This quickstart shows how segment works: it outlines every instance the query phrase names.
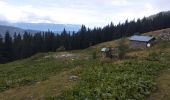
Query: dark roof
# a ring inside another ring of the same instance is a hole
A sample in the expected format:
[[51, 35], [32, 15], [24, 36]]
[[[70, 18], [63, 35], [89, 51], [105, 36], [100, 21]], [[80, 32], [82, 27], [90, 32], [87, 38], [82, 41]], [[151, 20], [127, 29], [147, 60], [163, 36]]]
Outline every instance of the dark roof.
[[154, 37], [150, 36], [142, 36], [138, 35], [134, 35], [128, 38], [130, 41], [135, 41], [148, 42], [154, 39]]

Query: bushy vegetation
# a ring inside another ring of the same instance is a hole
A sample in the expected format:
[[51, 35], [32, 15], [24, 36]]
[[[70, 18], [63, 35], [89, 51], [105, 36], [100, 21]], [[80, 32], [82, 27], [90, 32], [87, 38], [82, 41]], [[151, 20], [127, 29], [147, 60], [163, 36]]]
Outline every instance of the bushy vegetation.
[[153, 47], [158, 48], [164, 49], [169, 48], [170, 48], [170, 42], [161, 40], [158, 41], [154, 44], [157, 44]]
[[128, 50], [128, 47], [126, 43], [125, 44], [125, 39], [123, 37], [119, 42], [117, 47], [118, 49], [118, 55], [119, 59], [121, 59], [125, 58], [126, 54]]
[[159, 61], [161, 58], [161, 52], [157, 53], [158, 52], [153, 52], [149, 53], [147, 60], [148, 59], [150, 61]]
[[95, 59], [97, 58], [97, 52], [95, 50], [92, 54], [92, 58]]
[[52, 97], [48, 99], [72, 100], [143, 100], [147, 94], [148, 95], [149, 95], [151, 91], [155, 89], [156, 84], [154, 80], [154, 76], [158, 74], [160, 70], [166, 67], [170, 63], [168, 59], [170, 59], [170, 55], [166, 54], [161, 55], [161, 59], [152, 61], [153, 60], [147, 60], [151, 57], [157, 56], [158, 55], [153, 53], [152, 55], [147, 57], [149, 58], [143, 59], [131, 59], [119, 64], [107, 63], [109, 62], [105, 63], [104, 62], [100, 63], [95, 60], [96, 63], [92, 63], [88, 65], [88, 66], [81, 75], [82, 79], [80, 82], [79, 86], [77, 86], [71, 90], [65, 91], [61, 96], [57, 97]]

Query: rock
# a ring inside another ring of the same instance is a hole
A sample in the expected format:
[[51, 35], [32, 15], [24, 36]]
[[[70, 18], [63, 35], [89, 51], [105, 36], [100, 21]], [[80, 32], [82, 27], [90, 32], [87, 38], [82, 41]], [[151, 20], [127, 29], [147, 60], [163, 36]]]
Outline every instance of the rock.
[[68, 54], [70, 53], [67, 54], [57, 55], [56, 58], [60, 58], [73, 60], [81, 58], [80, 57], [80, 56], [76, 54]]
[[170, 41], [170, 33], [166, 32], [167, 33], [164, 33], [163, 32], [159, 34], [159, 38], [162, 40], [166, 41]]
[[50, 58], [50, 56], [44, 56], [45, 59]]
[[69, 80], [71, 80], [75, 81], [81, 79], [77, 76], [73, 75], [69, 77]]

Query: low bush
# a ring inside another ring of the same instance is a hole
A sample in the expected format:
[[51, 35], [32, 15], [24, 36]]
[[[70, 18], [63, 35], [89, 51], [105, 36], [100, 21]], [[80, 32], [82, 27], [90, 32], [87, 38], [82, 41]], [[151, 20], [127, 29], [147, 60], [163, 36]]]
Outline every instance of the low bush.
[[149, 53], [149, 54], [147, 58], [147, 60], [154, 61], [159, 61], [161, 58], [160, 59], [161, 55], [161, 54], [156, 52], [153, 52]]
[[92, 54], [92, 58], [95, 59], [97, 58], [97, 54], [95, 50]]
[[107, 100], [142, 100], [146, 97], [145, 96], [149, 95], [151, 91], [155, 89], [156, 84], [154, 80], [154, 76], [158, 74], [159, 71], [167, 66], [167, 63], [164, 63], [164, 61], [150, 61], [142, 59], [135, 59], [137, 60], [132, 60], [124, 61], [126, 62], [120, 64], [104, 63], [97, 63], [97, 62], [91, 65], [84, 70], [81, 76], [82, 81], [81, 79], [79, 86], [77, 86], [71, 90], [65, 91], [64, 91], [62, 95], [57, 98], [55, 97], [56, 100]]
[[117, 49], [118, 47], [118, 55], [119, 59], [121, 59], [125, 58], [126, 54], [128, 50], [128, 47], [125, 43], [125, 39], [121, 39], [119, 43], [118, 44]]

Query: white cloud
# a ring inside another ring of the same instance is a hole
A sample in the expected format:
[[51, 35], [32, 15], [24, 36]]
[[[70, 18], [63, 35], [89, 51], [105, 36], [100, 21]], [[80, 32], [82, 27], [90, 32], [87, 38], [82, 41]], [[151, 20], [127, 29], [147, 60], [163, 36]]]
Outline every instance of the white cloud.
[[145, 16], [143, 15], [148, 16], [149, 16], [153, 14], [155, 14], [162, 11], [160, 10], [162, 9], [160, 9], [151, 3], [147, 2], [144, 4], [144, 9], [141, 13], [141, 15]]
[[126, 0], [112, 0], [111, 3], [112, 5], [117, 6], [124, 6], [129, 5], [129, 2]]
[[146, 3], [145, 6], [146, 9], [149, 10], [153, 10], [153, 6], [149, 3]]
[[16, 22], [16, 21], [20, 20], [23, 15], [23, 14], [20, 9], [19, 11], [19, 8], [10, 6], [11, 5], [7, 5], [9, 4], [4, 1], [0, 1], [0, 14], [7, 20], [12, 22]]
[[88, 24], [89, 22], [94, 24], [95, 22], [99, 21], [100, 19], [94, 15], [95, 12], [91, 10], [80, 9], [72, 8], [63, 8], [43, 7], [37, 8], [30, 5], [22, 6], [18, 7], [11, 5], [6, 2], [2, 1], [0, 1], [0, 15], [3, 15], [6, 19], [7, 20], [11, 22], [29, 22], [42, 23], [46, 22], [51, 23], [57, 23], [74, 24]]
[[[158, 7], [159, 4], [152, 3], [155, 2], [151, 0], [150, 2], [144, 0], [139, 2], [140, 1], [132, 0], [88, 0], [84, 1], [76, 0], [73, 1], [69, 0], [44, 0], [44, 2], [40, 2], [39, 6], [37, 3], [38, 1], [34, 0], [26, 1], [27, 0], [23, 0], [27, 2], [22, 2], [19, 6], [14, 4], [12, 4], [10, 0], [0, 0], [0, 20], [6, 20], [12, 22], [23, 22], [44, 23], [54, 23], [75, 24], [84, 24], [88, 26], [103, 26], [111, 22], [112, 20], [116, 25], [119, 21], [122, 22], [127, 19], [131, 20], [135, 18], [141, 18], [145, 16], [150, 16], [148, 15], [154, 14], [165, 9], [162, 7], [163, 8]], [[167, 10], [169, 6], [166, 6]]]

